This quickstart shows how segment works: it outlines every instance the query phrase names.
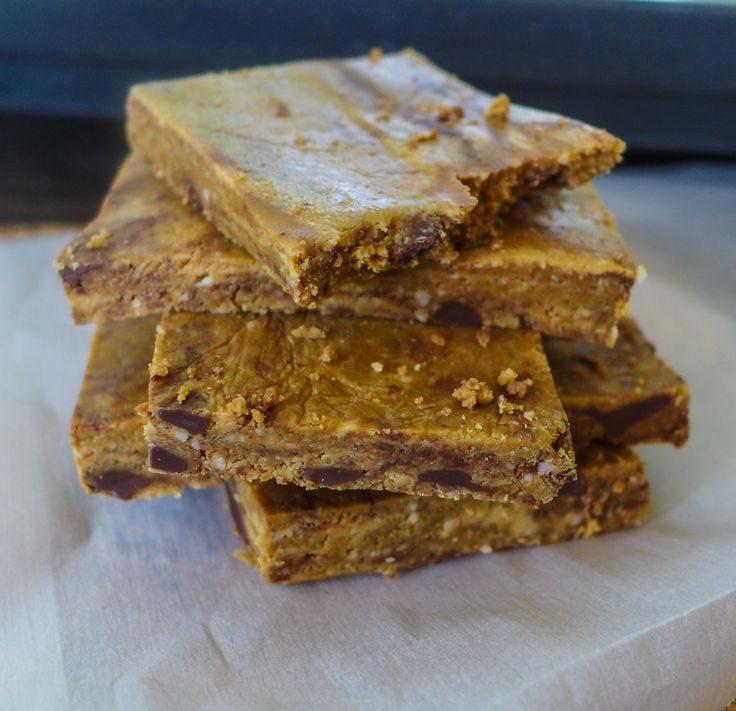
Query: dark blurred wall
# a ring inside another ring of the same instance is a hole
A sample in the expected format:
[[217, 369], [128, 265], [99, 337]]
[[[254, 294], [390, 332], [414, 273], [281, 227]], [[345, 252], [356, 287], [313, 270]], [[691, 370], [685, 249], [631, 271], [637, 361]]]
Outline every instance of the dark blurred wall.
[[138, 80], [299, 58], [357, 54], [377, 45], [393, 50], [410, 44], [482, 89], [507, 91], [514, 99], [579, 116], [623, 135], [635, 149], [736, 153], [736, 6], [680, 3], [606, 2], [599, 0], [433, 0], [252, 1], [134, 0], [4, 0], [0, 14], [0, 111], [106, 117], [120, 116], [127, 87]]
[[[470, 82], [489, 91], [505, 90], [515, 101], [559, 111], [605, 127], [623, 137], [629, 145], [629, 156], [736, 156], [736, 5], [588, 0], [407, 0], [279, 1], [109, 0], [3, 0], [0, 8], [0, 144], [0, 217], [18, 209], [18, 192], [48, 192], [54, 215], [61, 209], [70, 220], [89, 213], [126, 149], [122, 124], [124, 99], [129, 84], [149, 79], [301, 58], [354, 55], [378, 45], [389, 51], [411, 45]], [[65, 197], [68, 191], [80, 196], [77, 205]]]

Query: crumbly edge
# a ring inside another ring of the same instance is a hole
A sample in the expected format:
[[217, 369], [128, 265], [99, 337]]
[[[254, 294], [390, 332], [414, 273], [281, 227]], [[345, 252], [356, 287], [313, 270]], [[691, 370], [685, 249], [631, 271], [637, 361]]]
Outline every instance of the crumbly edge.
[[[396, 221], [385, 229], [371, 226], [341, 234], [338, 244], [326, 251], [323, 244], [309, 252], [306, 247], [297, 250], [287, 258], [271, 246], [272, 240], [259, 240], [256, 236], [256, 218], [250, 213], [246, 197], [227, 179], [216, 173], [222, 170], [173, 127], [160, 124], [144, 102], [131, 95], [127, 103], [129, 141], [136, 150], [164, 175], [169, 185], [187, 201], [199, 209], [228, 237], [247, 248], [299, 305], [308, 307], [331, 286], [351, 275], [385, 271], [390, 268], [412, 266], [416, 264], [420, 255], [440, 259], [448, 257], [450, 253], [447, 231], [452, 219], [436, 214], [426, 214]], [[241, 207], [237, 212], [227, 208], [232, 203]], [[416, 230], [421, 230], [421, 240], [416, 238]], [[414, 224], [419, 218], [421, 225]]]
[[77, 324], [127, 319], [170, 310], [180, 310], [215, 313], [280, 311], [293, 312], [299, 307], [272, 282], [249, 274], [219, 277], [215, 280], [185, 275], [185, 266], [166, 259], [140, 263], [97, 265], [91, 268], [65, 272], [59, 269], [66, 295], [72, 307], [72, 313]]
[[478, 202], [463, 223], [451, 230], [451, 239], [456, 245], [481, 244], [491, 239], [497, 232], [496, 218], [506, 212], [519, 199], [527, 193], [538, 188], [558, 186], [573, 187], [583, 184], [594, 177], [608, 172], [622, 160], [623, 143], [614, 138], [588, 151], [578, 151], [564, 164], [553, 159], [530, 161], [524, 164], [522, 168], [509, 168], [485, 179], [469, 179], [463, 180]]
[[[550, 501], [565, 483], [575, 478], [575, 461], [569, 432], [561, 433], [556, 449], [549, 445], [532, 454], [522, 442], [518, 448], [526, 452], [524, 461], [500, 461], [496, 452], [459, 450], [436, 442], [419, 444], [380, 435], [342, 438], [339, 450], [333, 437], [321, 437], [315, 431], [308, 441], [302, 440], [293, 446], [285, 444], [285, 436], [272, 434], [269, 442], [253, 433], [248, 435], [235, 420], [229, 428], [217, 423], [217, 434], [211, 434], [211, 428], [201, 434], [193, 435], [158, 418], [158, 407], [152, 406], [144, 436], [150, 444], [182, 460], [184, 467], [172, 473], [187, 477], [210, 476], [223, 480], [242, 479], [251, 481], [273, 479], [281, 484], [297, 484], [305, 488], [319, 488], [318, 484], [308, 478], [303, 472], [316, 467], [334, 467], [340, 469], [362, 469], [366, 473], [353, 480], [331, 485], [327, 488], [340, 490], [365, 489], [453, 499], [468, 497], [485, 500], [522, 501], [532, 506]], [[418, 472], [443, 469], [462, 470], [472, 476], [474, 487], [449, 487], [418, 481]], [[160, 475], [167, 475], [165, 470], [151, 469]]]
[[535, 510], [516, 504], [499, 504], [471, 501], [454, 502], [430, 498], [392, 496], [350, 506], [283, 513], [268, 512], [261, 505], [250, 484], [229, 485], [235, 495], [240, 521], [235, 521], [245, 533], [244, 540], [249, 549], [247, 559], [269, 583], [290, 583], [361, 573], [381, 573], [392, 577], [397, 571], [433, 564], [447, 558], [473, 553], [561, 542], [639, 525], [649, 514], [649, 489], [641, 462], [621, 464], [614, 476], [598, 479], [583, 472], [577, 483], [565, 490], [550, 504]]
[[[513, 265], [509, 267], [493, 267], [477, 271], [458, 271], [443, 273], [441, 283], [428, 289], [410, 288], [417, 280], [411, 279], [406, 288], [392, 278], [346, 283], [318, 305], [317, 310], [324, 313], [424, 322], [431, 319], [443, 303], [457, 302], [468, 307], [486, 327], [525, 328], [552, 335], [612, 346], [615, 338], [616, 323], [627, 307], [635, 276], [618, 271], [589, 274], [553, 267], [526, 268]], [[186, 273], [180, 265], [164, 259], [148, 262], [95, 265], [65, 272], [66, 262], [57, 264], [76, 323], [130, 318], [171, 309], [220, 313], [234, 312], [293, 311], [297, 308], [293, 301], [264, 276], [261, 280], [253, 274], [218, 276], [216, 280], [203, 280]]]

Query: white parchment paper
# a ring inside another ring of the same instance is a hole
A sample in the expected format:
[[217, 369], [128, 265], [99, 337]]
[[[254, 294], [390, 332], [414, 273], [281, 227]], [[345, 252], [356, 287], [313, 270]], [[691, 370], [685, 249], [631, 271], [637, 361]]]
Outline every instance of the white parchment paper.
[[647, 265], [650, 277], [636, 292], [633, 310], [662, 353], [690, 380], [693, 393], [691, 442], [681, 451], [665, 446], [641, 447], [653, 486], [653, 519], [640, 530], [549, 548], [470, 557], [387, 580], [373, 576], [286, 587], [270, 586], [230, 555], [236, 544], [218, 492], [190, 492], [182, 498], [125, 504], [81, 493], [65, 434], [85, 361], [90, 328], [74, 327], [51, 261], [66, 237], [0, 240], [0, 483], [0, 709], [360, 708], [611, 709], [721, 709], [736, 692], [736, 169], [716, 166], [622, 169], [599, 183], [638, 259]]

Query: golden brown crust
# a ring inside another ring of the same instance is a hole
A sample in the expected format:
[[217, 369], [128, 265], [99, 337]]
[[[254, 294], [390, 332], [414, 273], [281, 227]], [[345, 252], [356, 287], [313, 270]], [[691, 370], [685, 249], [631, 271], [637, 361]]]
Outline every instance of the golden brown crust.
[[640, 460], [626, 447], [592, 446], [579, 453], [578, 479], [564, 488], [554, 501], [534, 510], [519, 504], [503, 504], [471, 500], [449, 501], [433, 497], [416, 497], [364, 491], [340, 492], [325, 490], [308, 491], [296, 486], [282, 486], [272, 482], [240, 482], [227, 484], [230, 511], [245, 548], [244, 557], [268, 582], [289, 583], [360, 573], [394, 575], [397, 571], [432, 564], [449, 557], [515, 547], [555, 543], [635, 526], [647, 517], [649, 510], [649, 489]]
[[[542, 502], [550, 500], [564, 483], [575, 476], [566, 417], [557, 396], [537, 333], [493, 330], [485, 347], [479, 344], [474, 330], [366, 319], [347, 319], [309, 314], [252, 316], [179, 313], [165, 315], [158, 327], [149, 392], [150, 420], [145, 434], [152, 447], [151, 467], [161, 473], [270, 479], [310, 487], [383, 489], [414, 494]], [[501, 392], [496, 377], [509, 367], [533, 383], [523, 395], [480, 399], [472, 409], [463, 408], [452, 394], [464, 381], [474, 378]], [[335, 348], [335, 357], [327, 364], [320, 357], [328, 344]], [[294, 335], [316, 328], [325, 338], [306, 338]], [[190, 392], [182, 403], [177, 396], [185, 383]]]
[[[305, 306], [318, 300], [327, 288], [355, 273], [376, 272], [416, 262], [419, 257], [446, 253], [449, 231], [456, 242], [488, 241], [495, 216], [527, 191], [543, 184], [576, 185], [612, 168], [619, 159], [623, 144], [606, 132], [551, 114], [512, 105], [504, 121], [488, 121], [484, 115], [491, 98], [439, 69], [413, 51], [378, 58], [304, 62], [134, 86], [128, 99], [128, 132], [132, 147], [149, 161], [186, 200], [195, 202], [225, 235], [247, 248], [296, 302]], [[463, 107], [450, 122], [444, 109], [447, 104]]]
[[[590, 185], [571, 190], [539, 191], [520, 201], [500, 223], [497, 240], [491, 245], [466, 249], [449, 263], [426, 262], [415, 269], [393, 272], [340, 284], [317, 305], [320, 312], [424, 321], [436, 319], [454, 325], [526, 327], [553, 335], [611, 344], [616, 322], [626, 306], [635, 275], [634, 263], [612, 219]], [[161, 181], [155, 179], [139, 157], [126, 160], [98, 217], [60, 253], [56, 263], [77, 322], [127, 318], [170, 309], [217, 312], [250, 311], [293, 311], [296, 306], [249, 254], [221, 236], [198, 212], [187, 206]], [[105, 234], [105, 245], [90, 250], [90, 239]]]
[[619, 325], [619, 336], [614, 349], [550, 338], [545, 339], [544, 344], [557, 389], [569, 419], [576, 447], [594, 440], [603, 440], [619, 444], [646, 442], [670, 442], [681, 447], [689, 436], [689, 389], [686, 382], [658, 356], [633, 319], [623, 318]]

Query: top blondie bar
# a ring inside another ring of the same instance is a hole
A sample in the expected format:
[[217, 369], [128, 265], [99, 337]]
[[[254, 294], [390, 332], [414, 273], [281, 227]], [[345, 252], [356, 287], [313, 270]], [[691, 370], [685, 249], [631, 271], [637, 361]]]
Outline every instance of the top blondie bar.
[[412, 50], [345, 60], [306, 61], [133, 86], [128, 99], [128, 133], [131, 146], [188, 202], [200, 208], [225, 235], [246, 248], [300, 306], [316, 303], [333, 285], [358, 275], [415, 264], [419, 258], [450, 259], [455, 246], [484, 242], [492, 237], [495, 218], [529, 190], [544, 185], [576, 185], [610, 169], [619, 161], [625, 144], [606, 132], [561, 116], [510, 104], [506, 95], [492, 96], [471, 87]]

